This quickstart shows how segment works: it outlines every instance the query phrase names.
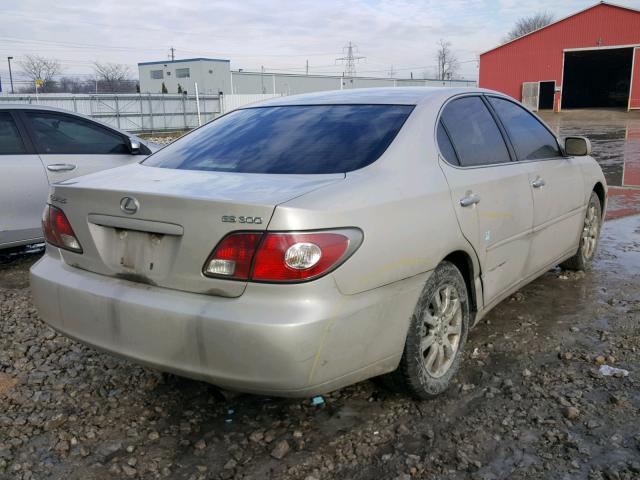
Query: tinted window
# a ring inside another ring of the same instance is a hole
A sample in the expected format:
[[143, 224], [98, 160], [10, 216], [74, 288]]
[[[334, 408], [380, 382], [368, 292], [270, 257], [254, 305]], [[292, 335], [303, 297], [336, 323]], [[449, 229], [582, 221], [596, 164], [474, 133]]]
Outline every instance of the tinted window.
[[325, 105], [321, 106], [291, 106], [252, 108], [235, 111], [214, 121], [166, 147], [145, 161], [146, 165], [168, 168], [252, 173], [309, 174], [348, 172], [365, 166], [373, 162], [384, 152], [395, 137], [413, 108], [409, 106], [377, 105]]
[[80, 118], [63, 115], [40, 112], [25, 112], [39, 148], [39, 153], [52, 154], [119, 154], [130, 153], [123, 137], [100, 126]]
[[438, 123], [437, 136], [437, 141], [442, 155], [447, 162], [454, 165], [459, 165], [458, 159], [454, 149], [441, 121]]
[[13, 154], [21, 154], [26, 153], [25, 147], [16, 125], [11, 115], [7, 112], [0, 112], [0, 155]]
[[441, 117], [457, 153], [460, 165], [465, 166], [486, 165], [511, 161], [503, 138], [493, 118], [487, 108], [479, 97], [464, 97], [451, 101], [445, 108]]
[[520, 106], [507, 100], [495, 97], [489, 97], [490, 102], [496, 111], [502, 122], [512, 142], [519, 160], [528, 160], [560, 156], [560, 152], [555, 137], [530, 113]]

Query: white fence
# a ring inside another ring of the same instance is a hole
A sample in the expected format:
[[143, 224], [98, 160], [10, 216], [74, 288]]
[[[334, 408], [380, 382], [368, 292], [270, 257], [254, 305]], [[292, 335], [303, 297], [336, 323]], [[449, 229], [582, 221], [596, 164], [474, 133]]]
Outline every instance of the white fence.
[[[41, 94], [37, 96], [30, 94], [7, 94], [0, 96], [0, 103], [22, 103], [56, 107], [86, 115], [123, 130], [134, 132], [145, 132], [183, 130], [194, 128], [199, 125], [198, 112], [195, 95], [145, 94]], [[222, 114], [245, 105], [279, 96], [280, 95], [257, 95], [199, 95], [200, 121], [203, 124]]]

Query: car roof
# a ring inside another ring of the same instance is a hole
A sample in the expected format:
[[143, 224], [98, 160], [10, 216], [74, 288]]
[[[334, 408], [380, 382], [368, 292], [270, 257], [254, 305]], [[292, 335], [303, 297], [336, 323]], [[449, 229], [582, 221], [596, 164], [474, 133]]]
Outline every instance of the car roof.
[[244, 108], [271, 106], [306, 105], [371, 104], [417, 105], [423, 102], [438, 98], [443, 100], [452, 96], [463, 93], [497, 93], [489, 90], [472, 87], [386, 87], [382, 88], [364, 88], [317, 92], [276, 98], [262, 102], [257, 105], [249, 105]]

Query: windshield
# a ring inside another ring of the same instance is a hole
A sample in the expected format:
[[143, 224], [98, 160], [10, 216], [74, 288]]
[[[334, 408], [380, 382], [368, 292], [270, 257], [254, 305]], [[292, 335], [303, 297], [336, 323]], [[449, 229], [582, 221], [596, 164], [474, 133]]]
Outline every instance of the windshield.
[[166, 147], [145, 161], [145, 165], [166, 168], [247, 173], [303, 174], [343, 173], [361, 168], [377, 160], [392, 142], [414, 107], [403, 105], [317, 105], [313, 106], [294, 106], [260, 107], [237, 110], [214, 121]]

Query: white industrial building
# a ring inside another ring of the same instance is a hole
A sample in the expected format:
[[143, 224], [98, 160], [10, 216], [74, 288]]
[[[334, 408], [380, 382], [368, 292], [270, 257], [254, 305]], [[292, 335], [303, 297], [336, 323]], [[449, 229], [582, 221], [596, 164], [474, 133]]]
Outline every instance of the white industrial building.
[[140, 93], [163, 93], [163, 83], [167, 93], [175, 94], [180, 91], [194, 94], [196, 82], [201, 94], [272, 94], [287, 95], [326, 90], [353, 88], [408, 86], [475, 86], [477, 82], [466, 80], [403, 79], [366, 77], [348, 77], [325, 75], [290, 74], [266, 72], [232, 71], [229, 60], [208, 58], [195, 58], [191, 59], [171, 60], [139, 63]]

